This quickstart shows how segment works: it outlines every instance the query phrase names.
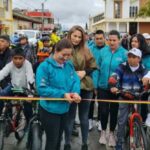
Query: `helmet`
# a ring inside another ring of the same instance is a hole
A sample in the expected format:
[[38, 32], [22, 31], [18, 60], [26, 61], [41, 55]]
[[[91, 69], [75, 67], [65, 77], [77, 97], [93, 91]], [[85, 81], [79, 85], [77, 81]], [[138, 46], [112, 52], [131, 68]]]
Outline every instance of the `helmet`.
[[43, 42], [48, 41], [50, 41], [50, 38], [47, 36], [43, 36], [45, 37], [42, 37], [41, 41]]
[[19, 40], [19, 41], [23, 39], [26, 39], [28, 42], [28, 37], [25, 35], [20, 35]]

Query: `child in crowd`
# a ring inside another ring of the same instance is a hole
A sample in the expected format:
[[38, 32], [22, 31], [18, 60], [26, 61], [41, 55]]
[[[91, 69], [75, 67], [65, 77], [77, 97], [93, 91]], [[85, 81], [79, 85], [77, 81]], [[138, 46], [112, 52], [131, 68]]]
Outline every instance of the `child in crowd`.
[[[22, 88], [26, 88], [30, 89], [33, 87], [34, 83], [34, 75], [31, 63], [27, 60], [25, 59], [25, 55], [22, 49], [20, 48], [16, 48], [12, 50], [12, 61], [5, 66], [1, 71], [0, 69], [0, 81], [2, 80], [9, 75], [10, 75], [11, 80], [11, 84], [10, 84], [2, 90], [1, 88], [0, 92], [0, 96], [11, 96], [13, 95], [12, 88], [13, 87], [18, 89]], [[26, 120], [28, 123], [30, 119], [32, 116], [32, 107], [31, 103], [27, 102], [24, 102], [24, 114], [26, 118]], [[21, 136], [18, 134], [21, 134], [22, 136], [22, 132], [20, 133], [18, 129], [15, 134], [18, 136]]]
[[2, 80], [9, 75], [10, 75], [11, 79], [11, 85], [10, 87], [10, 85], [3, 90], [0, 91], [0, 95], [2, 96], [6, 95], [5, 96], [11, 95], [11, 87], [12, 86], [16, 88], [30, 88], [30, 84], [33, 84], [34, 82], [34, 76], [32, 67], [31, 63], [27, 60], [25, 59], [25, 55], [22, 49], [20, 48], [16, 48], [12, 50], [12, 61], [5, 66], [0, 72], [0, 81]]
[[[114, 86], [110, 88], [111, 92], [115, 94], [120, 89], [121, 89], [133, 92], [139, 92], [143, 90], [143, 85], [146, 85], [149, 79], [148, 71], [146, 70], [140, 62], [142, 57], [142, 54], [140, 50], [136, 48], [132, 48], [128, 53], [128, 58], [127, 62], [124, 63], [119, 66], [109, 79], [109, 84]], [[123, 140], [125, 133], [125, 128], [128, 118], [129, 111], [128, 110], [128, 104], [124, 104], [120, 103], [119, 106], [118, 126], [117, 137], [117, 141], [116, 150], [121, 150], [123, 149], [122, 144], [123, 144]]]

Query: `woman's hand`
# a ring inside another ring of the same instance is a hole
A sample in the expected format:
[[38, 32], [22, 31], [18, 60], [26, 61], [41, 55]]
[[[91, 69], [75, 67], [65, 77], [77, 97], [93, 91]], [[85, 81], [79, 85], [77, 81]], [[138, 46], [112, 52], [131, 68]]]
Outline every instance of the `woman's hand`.
[[86, 72], [84, 71], [77, 71], [77, 73], [81, 80], [82, 79], [83, 79], [86, 74]]
[[70, 94], [71, 96], [71, 98], [75, 101], [73, 102], [80, 103], [81, 99], [80, 95], [77, 93], [72, 93]]
[[72, 103], [74, 101], [70, 93], [66, 93], [65, 92], [64, 97], [69, 103]]

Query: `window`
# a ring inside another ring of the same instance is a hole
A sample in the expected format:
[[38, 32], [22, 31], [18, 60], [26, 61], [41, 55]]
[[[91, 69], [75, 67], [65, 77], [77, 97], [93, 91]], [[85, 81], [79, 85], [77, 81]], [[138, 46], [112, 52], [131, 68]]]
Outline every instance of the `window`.
[[9, 9], [9, 0], [3, 0], [4, 6], [4, 7], [6, 10], [7, 12]]
[[136, 17], [136, 16], [138, 13], [138, 7], [136, 6], [131, 6], [130, 9], [130, 17]]
[[121, 13], [122, 15], [122, 1], [114, 1], [114, 18], [121, 18], [122, 17]]

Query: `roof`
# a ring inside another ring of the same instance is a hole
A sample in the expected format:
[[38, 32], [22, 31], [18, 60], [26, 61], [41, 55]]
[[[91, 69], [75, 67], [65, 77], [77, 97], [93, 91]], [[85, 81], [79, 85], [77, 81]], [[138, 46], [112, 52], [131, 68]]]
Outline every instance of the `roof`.
[[31, 12], [27, 12], [26, 15], [32, 17], [42, 17], [43, 16], [47, 18], [53, 18], [53, 16], [51, 12], [41, 12], [33, 11]]
[[19, 12], [13, 11], [13, 18], [14, 18], [27, 21], [31, 22], [36, 23], [42, 24], [42, 21], [38, 19], [33, 18], [20, 13]]

